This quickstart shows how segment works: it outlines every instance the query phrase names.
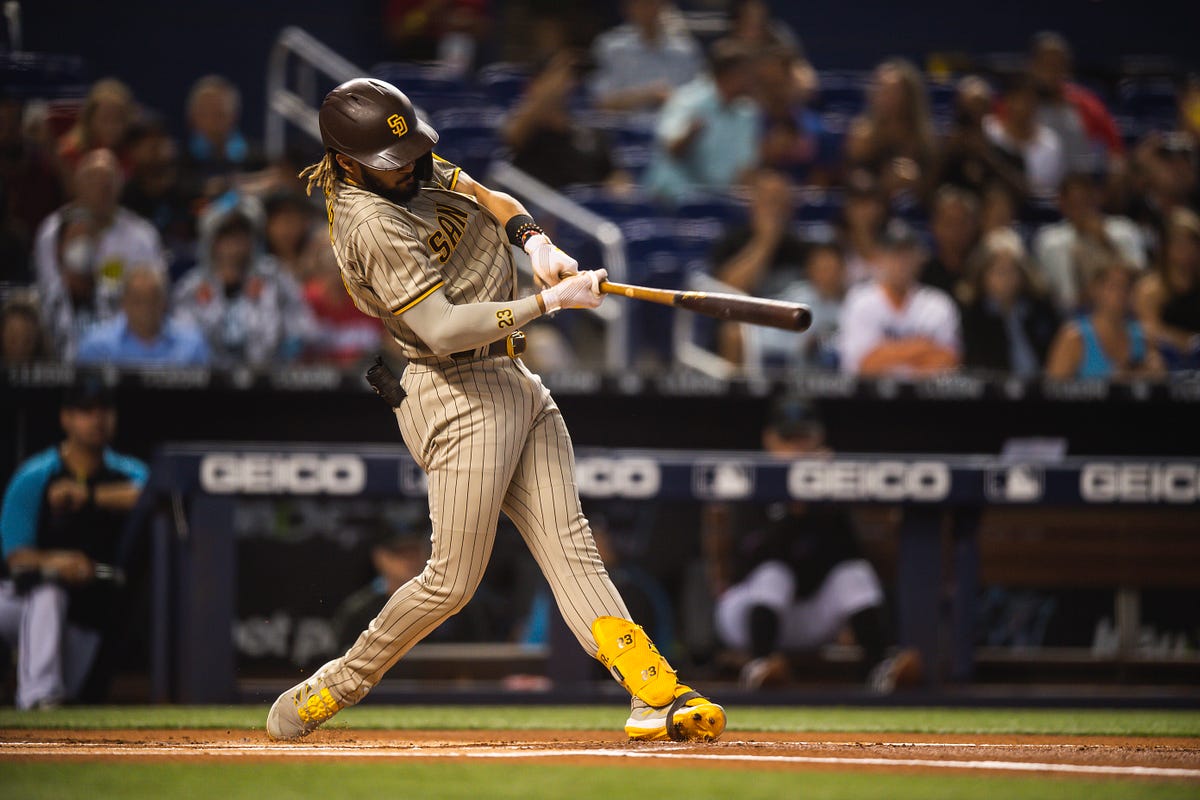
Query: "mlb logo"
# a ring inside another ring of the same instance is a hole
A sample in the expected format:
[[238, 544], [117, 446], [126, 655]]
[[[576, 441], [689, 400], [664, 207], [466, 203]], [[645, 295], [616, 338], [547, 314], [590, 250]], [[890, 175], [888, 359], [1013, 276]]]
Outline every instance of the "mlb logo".
[[1045, 480], [1044, 471], [1040, 468], [1028, 465], [1015, 465], [1005, 468], [988, 470], [985, 475], [985, 494], [990, 501], [1004, 503], [1028, 503], [1040, 501], [1043, 497]]
[[755, 484], [753, 467], [747, 464], [729, 461], [696, 464], [693, 470], [693, 487], [695, 496], [700, 499], [715, 500], [740, 500], [748, 498], [754, 493]]

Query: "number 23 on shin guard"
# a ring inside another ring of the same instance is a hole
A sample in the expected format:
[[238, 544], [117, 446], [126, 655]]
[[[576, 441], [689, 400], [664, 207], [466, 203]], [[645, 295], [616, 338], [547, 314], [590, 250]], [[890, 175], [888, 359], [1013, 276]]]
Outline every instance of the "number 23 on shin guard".
[[678, 682], [675, 672], [662, 656], [641, 627], [627, 620], [609, 616], [596, 618], [592, 625], [592, 632], [598, 648], [597, 658], [630, 693], [652, 706], [661, 707], [674, 701], [674, 691]]

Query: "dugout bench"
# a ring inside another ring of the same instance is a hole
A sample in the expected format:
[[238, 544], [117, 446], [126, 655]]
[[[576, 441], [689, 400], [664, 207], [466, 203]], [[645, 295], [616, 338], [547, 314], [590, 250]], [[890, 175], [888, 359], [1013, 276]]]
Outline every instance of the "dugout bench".
[[[1053, 463], [1017, 462], [994, 457], [844, 454], [822, 459], [781, 460], [761, 453], [579, 448], [577, 452], [577, 484], [584, 500], [731, 502], [791, 500], [900, 508], [895, 590], [901, 643], [921, 650], [930, 686], [971, 680], [974, 667], [973, 633], [980, 577], [979, 524], [985, 510], [1053, 508], [1196, 510], [1200, 496], [1199, 460], [1069, 458]], [[201, 444], [166, 444], [154, 457], [150, 487], [160, 510], [153, 527], [152, 693], [155, 700], [191, 703], [230, 702], [239, 698], [232, 638], [237, 572], [233, 522], [238, 498], [278, 496], [345, 498], [425, 497], [426, 479], [402, 447], [373, 445]], [[572, 639], [564, 645], [552, 639], [548, 677], [560, 686], [578, 683], [586, 660]], [[264, 580], [285, 581], [288, 575], [269, 575]]]

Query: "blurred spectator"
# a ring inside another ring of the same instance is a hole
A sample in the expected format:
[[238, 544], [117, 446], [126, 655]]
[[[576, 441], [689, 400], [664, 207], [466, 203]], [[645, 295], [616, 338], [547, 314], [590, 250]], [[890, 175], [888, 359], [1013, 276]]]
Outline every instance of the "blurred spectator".
[[[111, 150], [93, 150], [81, 159], [74, 179], [74, 198], [71, 203], [47, 217], [39, 228], [35, 245], [34, 258], [39, 291], [55, 330], [56, 348], [62, 358], [71, 358], [74, 340], [69, 326], [63, 329], [62, 310], [69, 305], [77, 312], [90, 307], [97, 321], [107, 319], [117, 313], [125, 271], [133, 264], [154, 264], [163, 269], [163, 253], [158, 233], [150, 223], [118, 204], [122, 185], [120, 168]], [[78, 229], [72, 232], [62, 230], [64, 219], [71, 215]]]
[[268, 253], [275, 258], [288, 274], [299, 281], [303, 281], [301, 261], [305, 245], [318, 222], [317, 209], [299, 192], [281, 190], [269, 194], [263, 202], [265, 217], [265, 244]]
[[522, 96], [507, 118], [502, 131], [504, 142], [512, 150], [512, 164], [555, 189], [574, 184], [602, 184], [629, 185], [631, 176], [619, 170], [614, 161], [610, 145], [604, 134], [580, 124], [571, 114], [570, 99], [579, 84], [584, 66], [581, 55], [571, 50], [563, 50], [551, 57], [541, 70], [532, 77]]
[[193, 325], [178, 322], [170, 318], [167, 311], [167, 288], [165, 274], [156, 267], [135, 266], [127, 272], [122, 299], [122, 311], [115, 317], [94, 327], [84, 335], [79, 347], [77, 359], [80, 364], [113, 365], [120, 367], [163, 366], [199, 366], [209, 363], [209, 351], [202, 333]]
[[1082, 290], [1081, 252], [1088, 248], [1120, 258], [1128, 265], [1140, 270], [1146, 266], [1146, 253], [1141, 234], [1136, 225], [1127, 218], [1104, 214], [1101, 205], [1101, 193], [1095, 177], [1082, 173], [1070, 173], [1063, 179], [1058, 194], [1058, 206], [1064, 220], [1044, 226], [1038, 230], [1033, 245], [1035, 256], [1058, 307], [1063, 313], [1072, 313], [1083, 303]]
[[182, 277], [174, 292], [175, 309], [181, 320], [197, 324], [204, 333], [216, 365], [224, 367], [242, 364], [262, 368], [289, 361], [298, 356], [315, 334], [315, 323], [298, 285], [269, 255], [264, 254], [257, 221], [260, 217], [247, 203], [227, 211], [214, 211], [201, 221], [201, 240], [198, 250], [199, 264]]
[[59, 140], [57, 154], [68, 176], [75, 173], [83, 156], [97, 149], [104, 149], [123, 155], [121, 150], [128, 130], [135, 120], [137, 109], [132, 92], [125, 84], [115, 78], [106, 78], [96, 82], [91, 88], [75, 125]]
[[342, 283], [340, 269], [323, 230], [311, 235], [304, 249], [302, 261], [305, 265], [303, 283], [303, 296], [312, 311], [318, 332], [311, 340], [308, 356], [317, 361], [331, 363], [343, 367], [350, 367], [375, 354], [381, 345], [391, 341], [376, 318], [367, 316], [357, 309]]
[[1177, 131], [1192, 144], [1193, 151], [1200, 151], [1200, 74], [1191, 74], [1182, 84], [1179, 90], [1177, 100], [1178, 116]]
[[702, 51], [691, 35], [665, 24], [666, 4], [663, 0], [623, 0], [622, 10], [627, 22], [598, 36], [593, 44], [593, 57], [597, 67], [591, 78], [590, 89], [598, 108], [618, 111], [655, 110], [664, 104], [674, 91], [698, 77], [703, 68]]
[[1135, 288], [1135, 307], [1140, 321], [1151, 344], [1161, 352], [1168, 369], [1200, 369], [1200, 216], [1191, 210], [1180, 208], [1172, 212], [1156, 269], [1140, 278]]
[[[847, 510], [792, 502], [734, 508], [716, 505], [707, 507], [703, 546], [716, 599], [715, 627], [723, 643], [750, 656], [741, 671], [741, 685], [748, 689], [781, 684], [789, 679], [788, 654], [835, 642], [844, 628], [849, 627], [863, 654], [861, 676], [872, 690], [883, 693], [914, 683], [921, 676], [920, 661], [915, 651], [902, 650], [888, 657], [890, 619], [883, 588], [872, 565], [863, 554]], [[764, 451], [782, 459], [828, 456], [823, 426], [812, 407], [801, 400], [785, 396], [774, 401], [762, 438]]]
[[[675, 612], [669, 596], [661, 582], [643, 566], [623, 557], [609, 522], [602, 512], [588, 511], [588, 517], [598, 554], [631, 616], [643, 621], [648, 633], [656, 641], [675, 642]], [[545, 644], [550, 641], [550, 631], [555, 613], [554, 600], [548, 584], [543, 580], [537, 580], [537, 588], [530, 599], [529, 611], [518, 627], [521, 642], [528, 645]]]
[[962, 189], [948, 185], [940, 188], [934, 196], [930, 221], [930, 230], [933, 241], [933, 253], [920, 272], [920, 282], [954, 295], [957, 285], [966, 278], [966, 263], [979, 238], [979, 203], [975, 196]]
[[836, 369], [838, 362], [837, 352], [838, 324], [846, 288], [844, 261], [840, 249], [833, 243], [811, 245], [805, 259], [805, 279], [789, 284], [770, 296], [782, 300], [807, 304], [813, 313], [813, 325], [802, 335], [779, 329], [759, 326], [731, 325], [728, 331], [722, 330], [721, 355], [729, 360], [746, 364], [748, 368]]
[[181, 161], [184, 188], [191, 196], [216, 198], [235, 188], [238, 173], [252, 172], [266, 166], [261, 153], [238, 129], [240, 113], [240, 93], [230, 81], [218, 75], [208, 75], [197, 80], [192, 87], [187, 100], [188, 137]]
[[269, 163], [262, 169], [252, 173], [239, 173], [237, 180], [238, 191], [240, 196], [264, 198], [278, 192], [304, 193], [307, 185], [299, 176], [299, 172], [309, 164], [321, 158], [321, 148], [294, 142], [286, 145], [282, 154]]
[[1004, 156], [997, 146], [990, 141], [984, 129], [984, 120], [992, 109], [994, 101], [992, 88], [982, 77], [969, 75], [959, 80], [956, 91], [952, 127], [941, 143], [941, 163], [939, 183], [957, 186], [982, 196], [989, 185], [999, 181], [1018, 195], [1023, 195], [1026, 189], [1023, 169]]
[[657, 152], [645, 175], [645, 184], [651, 193], [665, 200], [677, 200], [696, 190], [728, 190], [757, 163], [760, 132], [756, 105], [749, 96], [752, 86], [752, 55], [739, 45], [717, 42], [711, 52], [711, 73], [699, 77], [674, 92], [662, 109], [656, 128]]
[[1157, 350], [1148, 344], [1141, 323], [1131, 317], [1131, 288], [1135, 272], [1116, 257], [1110, 257], [1098, 263], [1087, 273], [1085, 281], [1091, 312], [1064, 324], [1054, 339], [1047, 362], [1046, 373], [1051, 378], [1087, 378], [1116, 379], [1157, 376], [1164, 372], [1163, 361]]
[[100, 317], [97, 307], [95, 259], [96, 243], [96, 222], [90, 211], [83, 207], [69, 206], [57, 213], [59, 219], [54, 246], [54, 260], [57, 282], [42, 304], [45, 325], [54, 355], [65, 361], [73, 361], [79, 341], [83, 334], [98, 322]]
[[125, 619], [119, 612], [120, 594], [116, 577], [122, 568], [122, 539], [127, 516], [136, 503], [149, 474], [145, 464], [109, 448], [116, 428], [116, 412], [110, 392], [96, 384], [86, 383], [69, 391], [61, 406], [60, 421], [66, 436], [61, 444], [38, 453], [20, 465], [8, 485], [0, 515], [3, 554], [12, 578], [0, 581], [0, 635], [16, 648], [17, 658], [17, 706], [22, 709], [49, 708], [81, 697], [105, 635], [114, 633], [114, 624]]
[[790, 74], [783, 82], [794, 92], [796, 101], [803, 104], [809, 102], [817, 92], [818, 84], [817, 73], [808, 60], [801, 42], [792, 29], [782, 20], [771, 17], [771, 9], [764, 0], [735, 0], [731, 3], [729, 28], [726, 38], [739, 43], [756, 53], [781, 53], [788, 56], [786, 64]]
[[879, 236], [888, 220], [889, 208], [887, 198], [872, 174], [859, 168], [846, 178], [843, 206], [837, 222], [838, 239], [844, 255], [847, 285], [851, 286], [875, 278]]
[[497, 8], [498, 19], [495, 40], [498, 50], [495, 54], [500, 63], [538, 69], [556, 54], [571, 47], [582, 46], [593, 38], [598, 24], [595, 20], [597, 9], [587, 5], [567, 5], [555, 0], [524, 0], [499, 4]]
[[129, 177], [120, 196], [122, 205], [153, 224], [171, 255], [173, 264], [192, 258], [191, 248], [196, 237], [194, 204], [197, 198], [188, 195], [181, 182], [178, 150], [174, 141], [156, 120], [135, 124], [130, 130], [126, 140], [126, 149], [129, 161]]
[[1031, 41], [1028, 70], [1038, 95], [1037, 116], [1039, 122], [1056, 132], [1061, 143], [1066, 170], [1118, 175], [1123, 170], [1119, 163], [1124, 152], [1124, 144], [1115, 122], [1101, 100], [1091, 91], [1072, 81], [1072, 52], [1069, 44], [1061, 35], [1051, 32], [1039, 32]]
[[790, 231], [793, 211], [792, 186], [785, 176], [769, 170], [758, 170], [750, 180], [750, 211], [748, 224], [730, 228], [714, 246], [712, 253], [713, 273], [715, 277], [741, 291], [753, 294], [772, 294], [800, 278], [805, 250], [805, 244]]
[[962, 313], [963, 364], [967, 368], [996, 371], [1028, 379], [1039, 375], [1060, 322], [1059, 315], [1043, 291], [1032, 269], [1025, 246], [1014, 230], [999, 229], [989, 233], [969, 259], [968, 282], [961, 287]]
[[1024, 199], [1048, 200], [1053, 197], [1063, 176], [1067, 170], [1067, 163], [1061, 142], [1057, 133], [1039, 121], [1037, 113], [1038, 93], [1034, 82], [1027, 75], [1016, 75], [1009, 79], [1004, 95], [1003, 107], [997, 112], [986, 116], [983, 123], [987, 138], [1024, 177]]
[[919, 238], [907, 224], [898, 219], [889, 222], [880, 241], [878, 279], [854, 287], [849, 291], [840, 316], [839, 365], [844, 372], [869, 375], [925, 376], [953, 369], [959, 365], [961, 351], [959, 312], [952, 299], [944, 291], [917, 283], [917, 276], [925, 254]]
[[14, 366], [43, 360], [50, 355], [35, 296], [28, 292], [13, 292], [0, 307], [0, 364], [7, 366]]
[[1195, 138], [1186, 133], [1177, 131], [1170, 133], [1151, 133], [1140, 142], [1134, 151], [1131, 181], [1135, 190], [1131, 213], [1141, 226], [1145, 237], [1153, 243], [1152, 249], [1157, 249], [1167, 226], [1167, 222], [1174, 209], [1192, 207], [1193, 211], [1200, 208], [1200, 148]]
[[383, 537], [371, 548], [370, 556], [376, 575], [369, 583], [344, 599], [338, 606], [331, 621], [338, 647], [349, 647], [379, 613], [384, 604], [403, 584], [420, 574], [430, 553], [429, 535], [421, 532], [404, 532]]
[[921, 198], [931, 189], [936, 178], [935, 167], [936, 145], [928, 95], [922, 75], [912, 63], [903, 59], [892, 59], [882, 63], [875, 69], [869, 89], [866, 113], [852, 121], [844, 148], [848, 168], [866, 168], [877, 177], [884, 192], [890, 199], [907, 190]]
[[1017, 222], [1018, 194], [1003, 182], [994, 181], [985, 186], [980, 203], [980, 234], [986, 234], [998, 230], [1013, 228]]
[[26, 284], [33, 280], [30, 258], [35, 232], [43, 220], [64, 202], [63, 187], [51, 156], [25, 134], [23, 127], [24, 103], [18, 98], [7, 95], [0, 89], [0, 280]]
[[383, 30], [394, 60], [438, 62], [450, 75], [462, 76], [473, 68], [479, 47], [489, 29], [489, 0], [387, 0], [383, 5]]
[[807, 93], [797, 75], [799, 59], [793, 51], [781, 46], [773, 46], [763, 50], [755, 62], [755, 94], [761, 108], [762, 141], [760, 147], [760, 159], [764, 166], [786, 173], [799, 183], [828, 185], [837, 169], [838, 145], [825, 129], [818, 115], [807, 107], [805, 99]]

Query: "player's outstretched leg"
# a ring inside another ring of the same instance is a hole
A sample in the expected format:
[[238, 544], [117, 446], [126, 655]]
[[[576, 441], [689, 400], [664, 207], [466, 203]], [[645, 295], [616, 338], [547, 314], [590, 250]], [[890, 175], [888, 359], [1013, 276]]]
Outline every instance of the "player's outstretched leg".
[[592, 633], [598, 648], [597, 657], [632, 695], [631, 714], [625, 725], [626, 734], [633, 740], [714, 741], [724, 732], [727, 715], [722, 707], [688, 686], [679, 683], [676, 674], [640, 626], [622, 618], [606, 616], [597, 618], [592, 625]]
[[332, 694], [326, 685], [323, 675], [332, 662], [328, 662], [311, 677], [282, 693], [273, 704], [268, 714], [266, 727], [269, 737], [279, 740], [292, 740], [306, 736], [341, 710], [344, 706]]

